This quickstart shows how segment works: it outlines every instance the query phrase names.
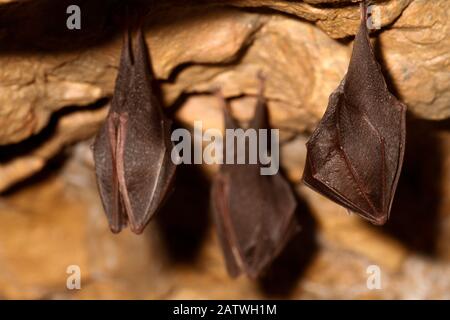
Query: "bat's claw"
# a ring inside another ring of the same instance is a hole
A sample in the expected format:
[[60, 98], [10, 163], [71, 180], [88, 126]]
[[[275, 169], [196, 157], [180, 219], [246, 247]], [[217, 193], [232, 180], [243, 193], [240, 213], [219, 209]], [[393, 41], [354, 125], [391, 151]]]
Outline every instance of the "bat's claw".
[[266, 83], [266, 77], [262, 70], [259, 70], [257, 74], [257, 77], [259, 81], [258, 97], [260, 98], [264, 98], [264, 95], [263, 95]]
[[266, 78], [266, 76], [262, 70], [259, 70], [257, 73], [257, 77], [261, 82], [265, 82]]

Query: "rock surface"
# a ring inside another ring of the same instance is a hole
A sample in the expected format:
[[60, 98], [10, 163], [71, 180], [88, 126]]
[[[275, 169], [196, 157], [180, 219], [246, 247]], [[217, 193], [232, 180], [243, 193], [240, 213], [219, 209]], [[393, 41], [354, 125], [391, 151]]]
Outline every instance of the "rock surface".
[[[298, 193], [304, 201], [299, 213], [304, 230], [275, 264], [265, 279], [256, 283], [242, 277], [232, 281], [226, 274], [220, 250], [207, 211], [208, 183], [198, 176], [214, 174], [215, 167], [182, 168], [175, 196], [191, 206], [187, 213], [170, 205], [140, 238], [127, 232], [115, 236], [109, 232], [97, 194], [88, 139], [94, 135], [105, 116], [114, 85], [121, 45], [121, 16], [116, 8], [104, 7], [106, 2], [78, 1], [86, 17], [81, 31], [68, 31], [65, 27], [67, 0], [51, 5], [49, 1], [0, 1], [0, 192], [0, 298], [266, 298], [450, 298], [450, 124], [450, 69], [449, 2], [445, 0], [391, 0], [378, 2], [382, 29], [373, 34], [375, 50], [391, 89], [409, 107], [408, 150], [404, 168], [390, 223], [381, 228], [373, 227], [308, 189], [298, 185]], [[147, 19], [146, 36], [156, 75], [160, 82], [164, 101], [181, 125], [191, 128], [195, 120], [203, 120], [203, 128], [221, 128], [222, 116], [219, 103], [210, 92], [219, 86], [230, 100], [234, 115], [245, 123], [252, 115], [258, 83], [256, 75], [261, 70], [267, 78], [266, 90], [272, 126], [281, 129], [283, 167], [294, 185], [300, 180], [305, 154], [304, 142], [325, 111], [329, 95], [345, 74], [351, 54], [352, 38], [360, 22], [357, 1], [323, 0], [288, 1], [274, 0], [233, 0], [224, 5], [221, 1], [184, 1], [190, 5], [179, 6], [167, 1]], [[82, 269], [82, 290], [66, 290], [66, 267], [75, 264]], [[383, 277], [383, 290], [368, 290], [366, 268], [373, 264], [380, 266]], [[202, 187], [196, 192], [190, 189], [192, 179]], [[56, 19], [45, 18], [53, 9]]]

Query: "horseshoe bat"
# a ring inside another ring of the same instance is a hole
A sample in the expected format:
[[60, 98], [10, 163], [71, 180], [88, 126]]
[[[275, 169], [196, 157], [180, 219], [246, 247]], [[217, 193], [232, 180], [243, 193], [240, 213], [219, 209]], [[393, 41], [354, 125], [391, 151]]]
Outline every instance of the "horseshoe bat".
[[175, 167], [171, 160], [170, 155], [173, 146], [170, 137], [170, 122], [165, 116], [153, 88], [153, 76], [143, 33], [139, 27], [136, 38], [136, 44], [132, 46], [131, 31], [127, 32], [124, 39], [119, 68], [110, 109], [105, 122], [98, 133], [93, 146], [94, 157], [98, 187], [101, 198], [112, 232], [117, 233], [128, 225], [133, 232], [137, 234], [141, 233], [162, 202], [174, 177]]
[[388, 220], [404, 157], [406, 131], [405, 126], [406, 106], [398, 100], [389, 92], [380, 67], [375, 58], [369, 39], [369, 33], [366, 23], [367, 17], [365, 1], [361, 5], [361, 23], [355, 39], [348, 72], [336, 90], [331, 94], [326, 112], [307, 143], [307, 155], [303, 178], [303, 182], [311, 188], [351, 211], [355, 212], [374, 224], [381, 225]]
[[[234, 278], [243, 272], [251, 278], [256, 278], [261, 275], [276, 257], [299, 228], [295, 215], [296, 201], [294, 194], [288, 183], [280, 173], [273, 175], [260, 175], [261, 164], [238, 164], [222, 164], [219, 172], [214, 179], [211, 194], [213, 216], [224, 256], [228, 273]], [[262, 79], [254, 117], [248, 127], [258, 130], [267, 127], [266, 105], [262, 93]], [[223, 105], [225, 126], [226, 129], [236, 129], [240, 128], [228, 109], [226, 100], [218, 93]], [[234, 155], [242, 148], [244, 144], [235, 145]], [[249, 141], [246, 139], [245, 150], [249, 150]]]

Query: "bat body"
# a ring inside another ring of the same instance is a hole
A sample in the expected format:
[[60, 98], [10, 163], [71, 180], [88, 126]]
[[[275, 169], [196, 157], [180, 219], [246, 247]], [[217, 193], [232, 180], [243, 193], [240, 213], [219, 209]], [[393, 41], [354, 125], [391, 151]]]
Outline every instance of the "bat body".
[[[232, 276], [237, 276], [243, 272], [253, 279], [259, 277], [276, 257], [298, 229], [297, 221], [295, 216], [296, 202], [293, 192], [285, 179], [278, 173], [274, 175], [260, 175], [261, 164], [223, 164], [213, 182], [212, 191], [212, 209], [228, 272]], [[267, 125], [266, 112], [266, 105], [260, 92], [254, 117], [250, 124], [251, 128], [260, 129]], [[225, 124], [226, 129], [234, 129], [239, 128], [223, 100]], [[249, 150], [247, 141], [246, 150]]]
[[153, 75], [143, 34], [139, 28], [135, 46], [132, 45], [131, 37], [129, 33], [125, 37], [115, 89], [109, 113], [94, 142], [94, 156], [98, 188], [111, 230], [115, 233], [119, 232], [128, 224], [134, 233], [141, 233], [154, 213], [156, 212], [168, 190], [174, 175], [175, 167], [171, 160], [170, 155], [172, 144], [170, 140], [170, 123], [165, 117], [161, 106], [154, 93], [152, 86]]
[[402, 166], [406, 137], [405, 120], [406, 106], [396, 99], [388, 90], [380, 68], [373, 53], [366, 24], [366, 9], [363, 1], [361, 8], [362, 17], [359, 31], [355, 38], [352, 56], [347, 74], [337, 89], [331, 94], [326, 112], [307, 143], [307, 156], [303, 179], [304, 183], [318, 192], [375, 224], [384, 224], [388, 218]]

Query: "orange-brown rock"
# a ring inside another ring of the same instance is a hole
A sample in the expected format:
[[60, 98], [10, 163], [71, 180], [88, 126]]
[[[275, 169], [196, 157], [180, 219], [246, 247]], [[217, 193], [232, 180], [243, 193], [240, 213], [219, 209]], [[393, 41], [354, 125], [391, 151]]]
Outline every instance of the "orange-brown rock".
[[[112, 7], [103, 7], [107, 1], [84, 1], [82, 31], [65, 30], [65, 2], [0, 0], [0, 193], [0, 298], [137, 298], [152, 299], [303, 298], [450, 299], [450, 71], [449, 0], [397, 0], [375, 1], [380, 14], [381, 30], [373, 33], [373, 45], [391, 90], [408, 105], [408, 136], [405, 163], [389, 224], [377, 229], [303, 186], [298, 186], [305, 158], [305, 142], [324, 112], [330, 95], [346, 72], [359, 19], [358, 0], [315, 0], [293, 1], [271, 0], [193, 1], [180, 6], [168, 0], [155, 7], [146, 21], [146, 36], [156, 76], [160, 81], [164, 103], [183, 127], [192, 128], [194, 121], [201, 120], [204, 128], [223, 128], [219, 100], [210, 92], [219, 87], [230, 100], [233, 113], [243, 124], [251, 118], [258, 86], [257, 73], [262, 70], [267, 79], [265, 95], [268, 100], [271, 126], [280, 129], [282, 167], [300, 195], [299, 215], [302, 231], [275, 263], [265, 279], [255, 283], [245, 278], [231, 279], [227, 275], [216, 236], [208, 215], [208, 176], [214, 174], [216, 167], [180, 168], [175, 193], [163, 211], [140, 238], [126, 231], [117, 236], [110, 233], [96, 189], [90, 143], [105, 116], [114, 86], [122, 40], [122, 15]], [[369, 265], [379, 265], [382, 276], [382, 290], [369, 290], [366, 285]], [[67, 290], [68, 265], [79, 265], [82, 273], [81, 290]], [[51, 11], [55, 19], [46, 18]], [[181, 211], [180, 202], [188, 209]]]

